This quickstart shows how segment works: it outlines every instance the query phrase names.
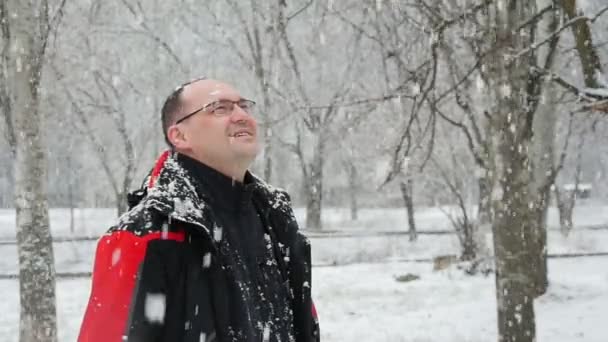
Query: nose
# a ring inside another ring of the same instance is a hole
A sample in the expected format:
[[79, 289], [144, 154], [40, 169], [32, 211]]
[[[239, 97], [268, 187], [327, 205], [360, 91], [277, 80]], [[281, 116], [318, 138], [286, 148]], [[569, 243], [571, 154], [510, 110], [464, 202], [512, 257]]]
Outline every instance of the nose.
[[238, 105], [239, 104], [234, 104], [233, 110], [230, 117], [232, 122], [252, 121], [256, 122], [255, 121], [255, 119]]

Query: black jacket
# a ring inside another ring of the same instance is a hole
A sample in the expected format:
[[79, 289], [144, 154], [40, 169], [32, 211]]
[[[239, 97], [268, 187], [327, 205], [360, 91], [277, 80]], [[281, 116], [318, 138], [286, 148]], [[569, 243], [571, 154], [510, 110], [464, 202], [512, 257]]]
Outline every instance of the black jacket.
[[79, 342], [114, 341], [149, 341], [289, 341], [290, 331], [296, 342], [319, 341], [319, 329], [311, 293], [310, 246], [307, 239], [299, 232], [287, 194], [270, 186], [249, 174], [249, 193], [264, 232], [266, 248], [262, 259], [256, 259], [259, 269], [252, 271], [252, 266], [244, 267], [241, 258], [249, 258], [238, 252], [232, 229], [224, 229], [227, 220], [214, 212], [200, 182], [185, 169], [175, 153], [165, 153], [157, 163], [144, 188], [129, 198], [133, 207], [99, 240], [93, 273], [91, 295], [79, 336]]

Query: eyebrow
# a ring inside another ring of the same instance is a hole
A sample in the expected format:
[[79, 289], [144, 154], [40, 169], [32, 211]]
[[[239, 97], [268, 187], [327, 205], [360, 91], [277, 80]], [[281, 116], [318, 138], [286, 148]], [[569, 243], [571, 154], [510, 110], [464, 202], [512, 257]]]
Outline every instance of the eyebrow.
[[[202, 105], [200, 105], [201, 107], [204, 106], [211, 104], [218, 101], [231, 101], [236, 102], [244, 100], [252, 101], [250, 99], [243, 97], [239, 95], [239, 96], [233, 99], [231, 96], [214, 97], [210, 99]], [[211, 94], [208, 95], [213, 96], [215, 95], [210, 93]]]

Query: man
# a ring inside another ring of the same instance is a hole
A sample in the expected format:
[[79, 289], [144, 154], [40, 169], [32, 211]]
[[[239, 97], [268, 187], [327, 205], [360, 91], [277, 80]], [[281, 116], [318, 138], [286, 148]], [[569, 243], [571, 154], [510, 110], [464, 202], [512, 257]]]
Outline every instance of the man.
[[254, 102], [243, 98], [229, 84], [209, 79], [199, 79], [180, 86], [166, 100], [162, 110], [162, 123], [165, 139], [172, 148], [160, 157], [141, 190], [129, 196], [131, 208], [99, 241], [95, 258], [91, 294], [79, 335], [79, 342], [148, 341], [191, 341], [302, 342], [319, 341], [318, 321], [311, 294], [310, 244], [299, 232], [287, 194], [266, 184], [247, 171], [259, 151], [256, 120], [252, 115]]

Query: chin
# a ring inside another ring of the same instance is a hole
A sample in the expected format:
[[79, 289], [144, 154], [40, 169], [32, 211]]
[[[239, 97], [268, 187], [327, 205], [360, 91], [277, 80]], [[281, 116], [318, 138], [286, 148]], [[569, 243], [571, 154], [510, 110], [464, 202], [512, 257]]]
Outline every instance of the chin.
[[233, 146], [233, 150], [234, 154], [240, 157], [247, 158], [255, 158], [258, 154], [260, 150], [259, 146], [255, 145], [251, 145]]
[[249, 159], [252, 161], [257, 157], [258, 153], [259, 153], [257, 149], [253, 150], [241, 151], [239, 151], [239, 155], [243, 158]]

